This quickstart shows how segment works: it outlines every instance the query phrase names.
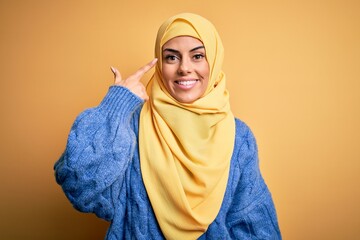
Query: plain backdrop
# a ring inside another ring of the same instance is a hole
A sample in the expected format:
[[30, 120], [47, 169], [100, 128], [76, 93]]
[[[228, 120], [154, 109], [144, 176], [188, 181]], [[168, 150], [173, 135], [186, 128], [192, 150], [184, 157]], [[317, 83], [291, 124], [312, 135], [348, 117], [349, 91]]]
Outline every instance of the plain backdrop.
[[[177, 13], [192, 12], [208, 18], [217, 27], [225, 47], [224, 69], [234, 114], [249, 125], [257, 138], [262, 173], [272, 193], [277, 210], [281, 230], [285, 240], [324, 239], [329, 240], [360, 239], [360, 174], [360, 2], [355, 0], [299, 0], [249, 1], [241, 0], [225, 1], [193, 0], [175, 1], [155, 0], [151, 1], [97, 0], [78, 1], [34, 0], [0, 0], [0, 204], [0, 239], [104, 239], [108, 223], [90, 214], [79, 213], [73, 208], [55, 181], [53, 166], [65, 147], [68, 133], [75, 118], [84, 109], [98, 105], [114, 80], [109, 66], [118, 67], [124, 78], [152, 59], [157, 29], [164, 20]], [[147, 74], [143, 79], [145, 84], [151, 74]]]

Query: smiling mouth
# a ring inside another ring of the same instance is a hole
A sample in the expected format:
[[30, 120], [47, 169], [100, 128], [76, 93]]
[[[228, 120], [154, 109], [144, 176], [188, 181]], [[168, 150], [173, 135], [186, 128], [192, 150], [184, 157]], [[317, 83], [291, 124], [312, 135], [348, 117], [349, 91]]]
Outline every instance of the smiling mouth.
[[176, 83], [183, 86], [189, 86], [193, 85], [198, 81], [200, 80], [195, 79], [193, 80], [179, 80], [174, 82]]

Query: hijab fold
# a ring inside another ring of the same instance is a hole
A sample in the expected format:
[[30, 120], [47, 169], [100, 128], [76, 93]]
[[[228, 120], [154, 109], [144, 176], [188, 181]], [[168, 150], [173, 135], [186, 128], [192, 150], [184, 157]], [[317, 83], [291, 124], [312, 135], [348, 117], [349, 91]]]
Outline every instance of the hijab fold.
[[[149, 100], [143, 106], [140, 117], [139, 144], [142, 177], [153, 209], [162, 232], [167, 239], [197, 239], [203, 234], [216, 217], [220, 209], [228, 180], [230, 162], [233, 150], [235, 135], [235, 124], [234, 117], [230, 109], [229, 96], [225, 86], [225, 75], [221, 70], [223, 58], [223, 46], [214, 26], [207, 20], [195, 14], [183, 13], [170, 18], [159, 28], [155, 48], [155, 56], [159, 59], [154, 73], [147, 86]], [[181, 103], [174, 99], [167, 91], [162, 79], [162, 46], [169, 40], [178, 36], [190, 36], [199, 39], [204, 45], [206, 52], [206, 57], [210, 70], [209, 83], [205, 94], [199, 99], [191, 103]]]

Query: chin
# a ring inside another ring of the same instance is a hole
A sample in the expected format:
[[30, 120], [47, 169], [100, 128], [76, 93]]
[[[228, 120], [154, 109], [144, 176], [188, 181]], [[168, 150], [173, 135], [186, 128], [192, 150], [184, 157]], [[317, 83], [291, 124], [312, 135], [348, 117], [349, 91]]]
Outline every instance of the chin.
[[199, 98], [189, 97], [178, 97], [176, 98], [175, 98], [178, 102], [183, 103], [189, 104], [192, 103], [198, 99]]

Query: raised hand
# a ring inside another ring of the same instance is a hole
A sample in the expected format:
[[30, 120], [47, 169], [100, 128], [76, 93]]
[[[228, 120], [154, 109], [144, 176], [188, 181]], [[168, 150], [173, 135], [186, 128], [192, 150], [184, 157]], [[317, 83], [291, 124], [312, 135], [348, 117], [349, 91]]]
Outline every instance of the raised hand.
[[139, 97], [144, 100], [148, 100], [149, 97], [146, 92], [145, 86], [140, 81], [143, 75], [147, 72], [152, 68], [154, 67], [157, 61], [157, 57], [150, 62], [125, 79], [122, 79], [120, 72], [115, 68], [111, 66], [111, 69], [114, 75], [114, 84], [128, 88], [129, 90]]

